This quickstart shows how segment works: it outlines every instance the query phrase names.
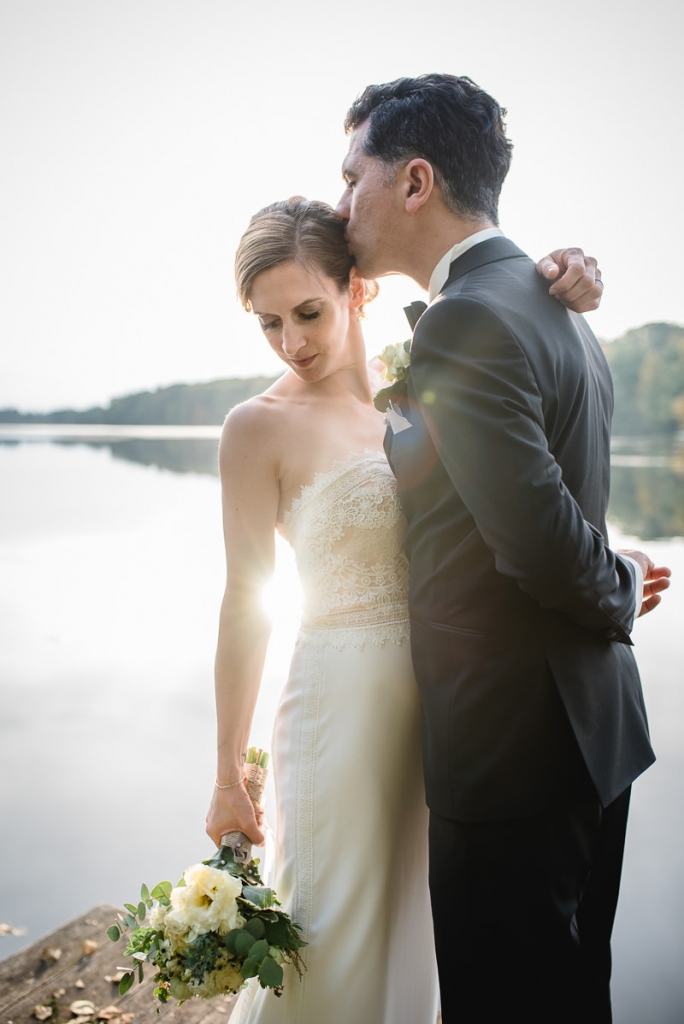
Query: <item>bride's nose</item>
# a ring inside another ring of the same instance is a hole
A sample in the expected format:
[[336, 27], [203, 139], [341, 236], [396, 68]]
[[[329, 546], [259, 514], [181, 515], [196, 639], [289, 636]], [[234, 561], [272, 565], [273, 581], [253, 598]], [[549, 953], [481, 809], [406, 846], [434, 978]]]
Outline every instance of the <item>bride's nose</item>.
[[282, 348], [285, 355], [291, 358], [296, 356], [297, 352], [306, 344], [306, 340], [301, 329], [290, 325], [283, 325], [282, 336]]

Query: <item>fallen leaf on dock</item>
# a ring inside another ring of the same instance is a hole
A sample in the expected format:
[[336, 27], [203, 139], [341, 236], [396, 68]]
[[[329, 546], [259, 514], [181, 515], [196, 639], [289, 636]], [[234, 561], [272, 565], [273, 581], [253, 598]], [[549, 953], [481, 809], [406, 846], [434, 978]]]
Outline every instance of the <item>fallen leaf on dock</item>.
[[15, 927], [8, 923], [0, 923], [0, 936], [6, 935], [21, 936], [25, 934], [27, 929], [24, 927]]
[[85, 988], [85, 984], [82, 979], [78, 978], [74, 983], [74, 987], [78, 989], [83, 989]]
[[69, 1009], [75, 1016], [88, 1018], [94, 1016], [97, 1007], [89, 1000], [76, 1000], [70, 1004]]
[[135, 1014], [133, 1013], [127, 1013], [121, 1015], [118, 1019], [117, 1024], [132, 1024], [133, 1018], [134, 1020]]
[[114, 975], [105, 975], [104, 979], [106, 982], [118, 984], [122, 979], [125, 973], [127, 973], [122, 970], [118, 970]]
[[51, 1007], [39, 1004], [34, 1007], [32, 1015], [39, 1021], [47, 1021], [52, 1015], [53, 1011]]
[[65, 995], [65, 988], [61, 988], [52, 993], [53, 997], [53, 998], [58, 999]]
[[60, 958], [62, 954], [61, 948], [52, 946], [48, 946], [43, 949], [41, 956], [43, 960], [57, 962]]
[[114, 1005], [111, 1005], [100, 1010], [97, 1014], [97, 1019], [108, 1021], [113, 1019], [122, 1015], [122, 1012], [120, 1008]]
[[82, 944], [82, 952], [84, 956], [91, 956], [97, 950], [98, 946], [98, 942], [94, 940], [90, 939], [85, 939]]

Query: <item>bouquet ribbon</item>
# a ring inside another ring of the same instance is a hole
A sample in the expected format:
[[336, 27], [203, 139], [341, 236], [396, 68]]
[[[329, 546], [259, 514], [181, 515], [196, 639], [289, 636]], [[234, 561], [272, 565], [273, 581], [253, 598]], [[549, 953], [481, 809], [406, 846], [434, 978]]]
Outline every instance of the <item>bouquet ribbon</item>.
[[[262, 797], [268, 773], [268, 769], [256, 763], [244, 763], [244, 772], [247, 790], [255, 810], [260, 809]], [[252, 860], [252, 844], [248, 837], [241, 831], [232, 831], [221, 836], [221, 846], [231, 847], [236, 863], [247, 864]]]

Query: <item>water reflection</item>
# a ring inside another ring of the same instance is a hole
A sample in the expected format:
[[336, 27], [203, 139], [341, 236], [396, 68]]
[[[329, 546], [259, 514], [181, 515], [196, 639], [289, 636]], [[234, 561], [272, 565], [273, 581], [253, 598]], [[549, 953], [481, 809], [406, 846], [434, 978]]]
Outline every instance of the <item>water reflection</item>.
[[89, 448], [108, 450], [114, 458], [167, 470], [176, 473], [196, 473], [218, 476], [217, 450], [221, 427], [173, 427], [78, 425], [42, 425], [1, 425], [0, 430], [0, 445], [13, 445], [24, 442], [48, 442], [63, 446], [83, 445]]
[[633, 439], [618, 440], [614, 445], [612, 460], [610, 516], [624, 532], [645, 540], [651, 540], [684, 536], [684, 443], [650, 439], [638, 443]]
[[[608, 517], [625, 534], [645, 540], [665, 539], [684, 536], [684, 440], [657, 438], [616, 438], [613, 445], [611, 497]], [[108, 450], [114, 458], [180, 473], [218, 475], [217, 446], [221, 428], [163, 427], [51, 427], [0, 428], [0, 444], [15, 444], [23, 441], [40, 440], [62, 445], [85, 445], [91, 448]]]

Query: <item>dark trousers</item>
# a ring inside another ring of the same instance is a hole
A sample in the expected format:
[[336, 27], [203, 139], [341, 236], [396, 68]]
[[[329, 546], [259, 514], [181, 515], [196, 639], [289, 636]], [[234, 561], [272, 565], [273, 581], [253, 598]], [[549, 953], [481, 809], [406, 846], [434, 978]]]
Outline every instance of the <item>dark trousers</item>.
[[630, 793], [629, 789], [604, 810], [595, 797], [580, 799], [535, 817], [503, 821], [471, 822], [452, 821], [430, 815], [430, 883], [444, 1024], [503, 1024], [508, 1020], [538, 1024], [608, 1024], [612, 1020], [609, 986], [611, 967], [610, 940], [618, 896]]

